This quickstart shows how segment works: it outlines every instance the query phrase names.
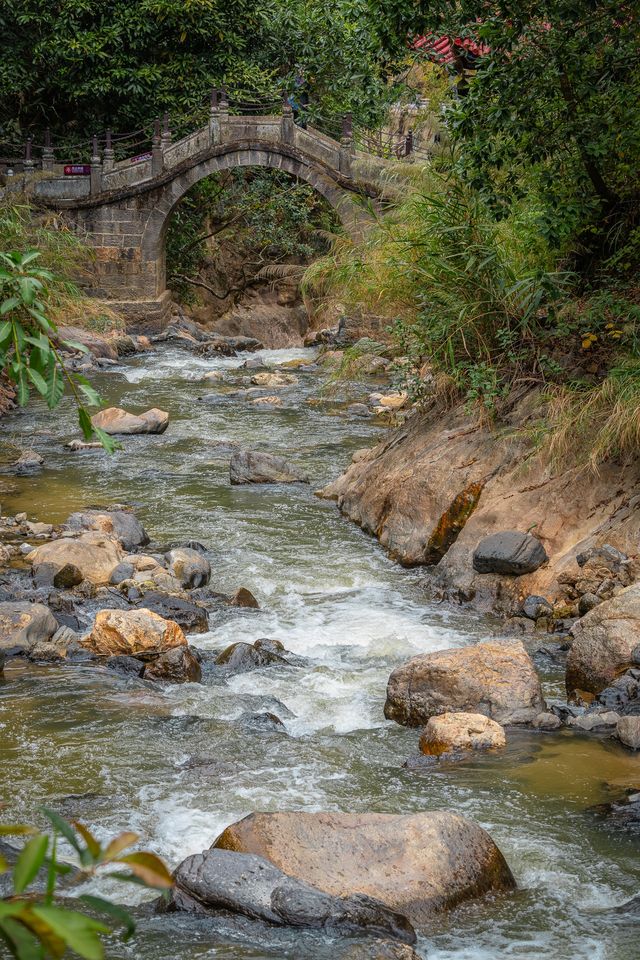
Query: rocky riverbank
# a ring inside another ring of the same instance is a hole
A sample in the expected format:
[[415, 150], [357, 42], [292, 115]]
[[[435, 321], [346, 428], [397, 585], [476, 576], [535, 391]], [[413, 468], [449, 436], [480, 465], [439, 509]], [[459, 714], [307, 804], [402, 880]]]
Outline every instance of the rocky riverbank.
[[[65, 743], [47, 803], [86, 822], [141, 829], [177, 870], [172, 912], [147, 921], [190, 937], [196, 928], [244, 955], [324, 958], [330, 942], [343, 960], [415, 960], [431, 953], [430, 938], [445, 929], [464, 928], [465, 909], [487, 920], [497, 911], [513, 917], [513, 874], [519, 879], [518, 912], [525, 910], [536, 882], [523, 866], [521, 840], [540, 819], [539, 798], [509, 785], [540, 758], [582, 754], [621, 765], [612, 779], [610, 810], [601, 790], [578, 801], [591, 823], [616, 823], [627, 837], [635, 828], [634, 734], [638, 697], [633, 559], [609, 546], [579, 554], [564, 610], [541, 594], [531, 595], [506, 625], [430, 606], [419, 576], [395, 565], [312, 490], [355, 449], [378, 437], [389, 383], [365, 381], [317, 404], [325, 370], [309, 352], [293, 359], [231, 354], [245, 342], [214, 341], [180, 326], [107, 379], [111, 427], [131, 426], [129, 410], [164, 410], [163, 431], [123, 433], [122, 448], [110, 459], [101, 450], [64, 448], [65, 423], [43, 451], [42, 471], [13, 478], [35, 503], [63, 471], [71, 513], [7, 514], [1, 523], [0, 634], [6, 662], [1, 692], [9, 709], [9, 737], [35, 738], [15, 751], [14, 780], [32, 796], [32, 770], [18, 766], [36, 745]], [[468, 558], [476, 576], [518, 581], [544, 570], [551, 559], [549, 543], [518, 529], [479, 538]], [[615, 634], [609, 632], [608, 603], [616, 603]], [[265, 947], [277, 936], [294, 938], [288, 947]], [[40, 713], [48, 724], [44, 741], [37, 726]], [[495, 781], [509, 798], [495, 803]], [[566, 669], [567, 699], [557, 687]]]

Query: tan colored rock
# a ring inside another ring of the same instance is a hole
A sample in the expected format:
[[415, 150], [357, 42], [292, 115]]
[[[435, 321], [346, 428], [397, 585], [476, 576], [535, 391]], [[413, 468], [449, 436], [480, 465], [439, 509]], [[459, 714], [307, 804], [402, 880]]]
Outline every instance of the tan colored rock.
[[360, 893], [376, 898], [405, 916], [416, 926], [424, 925], [438, 912], [489, 892], [514, 889], [515, 883], [503, 856], [489, 835], [478, 825], [454, 813], [439, 811], [404, 815], [369, 813], [307, 813], [297, 812], [255, 813], [230, 826], [218, 837], [212, 846], [265, 857], [286, 873], [334, 895], [343, 896]]
[[264, 371], [254, 374], [251, 378], [251, 383], [258, 386], [268, 387], [272, 387], [292, 385], [298, 383], [298, 377], [293, 374], [289, 374], [282, 372], [274, 372]]
[[133, 610], [103, 610], [98, 612], [91, 633], [81, 641], [83, 645], [99, 656], [126, 655], [145, 658], [154, 657], [187, 644], [185, 636], [178, 624], [144, 608]]
[[94, 426], [100, 428], [110, 435], [159, 434], [165, 431], [169, 421], [169, 414], [157, 408], [153, 408], [139, 415], [128, 412], [123, 409], [112, 407], [98, 412], [91, 418]]
[[481, 714], [460, 712], [462, 713], [448, 713], [430, 718], [420, 738], [419, 747], [423, 754], [434, 756], [460, 751], [484, 750], [502, 748], [507, 744], [503, 726]]
[[579, 691], [597, 694], [630, 666], [634, 649], [640, 646], [640, 582], [626, 588], [617, 596], [600, 604], [575, 623], [571, 631], [573, 639], [567, 658], [566, 687], [569, 694]]
[[398, 410], [406, 406], [408, 402], [408, 394], [405, 392], [397, 392], [379, 396], [377, 400], [377, 405], [385, 409], [394, 410]]
[[387, 718], [408, 726], [424, 726], [432, 716], [453, 712], [481, 713], [500, 723], [520, 723], [530, 721], [545, 708], [540, 682], [534, 665], [520, 640], [506, 640], [481, 643], [419, 655], [394, 670], [389, 679], [384, 713]]
[[83, 578], [97, 586], [109, 584], [113, 571], [124, 555], [119, 543], [113, 539], [99, 532], [88, 532], [76, 538], [65, 537], [42, 545], [29, 553], [26, 558], [31, 564], [36, 577], [48, 565], [52, 574], [51, 578], [64, 567], [68, 565], [76, 567], [81, 573]]
[[282, 406], [282, 399], [276, 395], [272, 396], [258, 397], [250, 401], [253, 404], [257, 406]]

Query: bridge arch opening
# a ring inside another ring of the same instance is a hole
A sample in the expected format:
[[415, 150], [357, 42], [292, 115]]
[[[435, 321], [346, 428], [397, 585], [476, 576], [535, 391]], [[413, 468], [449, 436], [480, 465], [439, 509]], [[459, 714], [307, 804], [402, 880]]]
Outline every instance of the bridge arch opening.
[[306, 181], [280, 168], [244, 165], [220, 170], [196, 182], [175, 204], [163, 224], [160, 241], [165, 257], [166, 284], [174, 300], [186, 308], [193, 318], [222, 335], [254, 337], [272, 349], [299, 343], [308, 330], [309, 319], [300, 291], [300, 281], [307, 266], [330, 250], [330, 236], [341, 232], [339, 217], [324, 196]]
[[332, 179], [327, 173], [297, 157], [289, 156], [270, 149], [249, 149], [231, 151], [209, 157], [181, 172], [164, 189], [161, 199], [153, 207], [148, 218], [142, 239], [142, 261], [156, 263], [156, 296], [162, 296], [167, 288], [166, 253], [166, 239], [172, 216], [181, 201], [192, 187], [214, 174], [238, 168], [262, 167], [287, 173], [298, 180], [308, 184], [323, 197], [334, 211], [346, 233], [355, 236], [362, 228], [363, 211], [361, 207], [350, 193]]

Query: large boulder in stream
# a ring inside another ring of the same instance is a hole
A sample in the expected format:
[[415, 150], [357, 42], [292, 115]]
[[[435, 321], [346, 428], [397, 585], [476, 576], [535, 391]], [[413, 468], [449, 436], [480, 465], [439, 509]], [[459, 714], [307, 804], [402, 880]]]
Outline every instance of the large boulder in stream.
[[40, 583], [54, 583], [54, 578], [66, 567], [76, 567], [82, 578], [98, 586], [108, 584], [114, 569], [123, 558], [124, 554], [118, 542], [105, 534], [97, 532], [88, 532], [76, 538], [64, 537], [44, 544], [31, 551], [25, 559], [31, 563], [34, 575]]
[[144, 670], [144, 679], [165, 682], [175, 683], [200, 682], [202, 677], [202, 672], [198, 659], [189, 647], [184, 645], [175, 647], [147, 664]]
[[134, 610], [103, 610], [98, 612], [91, 633], [82, 640], [82, 645], [96, 655], [107, 657], [125, 655], [148, 659], [156, 657], [177, 647], [186, 646], [187, 640], [181, 628], [174, 621], [168, 620], [149, 610], [143, 608]]
[[571, 695], [576, 691], [598, 694], [608, 686], [640, 657], [640, 583], [636, 583], [623, 590], [614, 598], [601, 603], [574, 624], [571, 631], [573, 641], [567, 657], [566, 680], [566, 691]]
[[153, 408], [141, 414], [134, 414], [120, 408], [108, 408], [97, 413], [91, 418], [93, 426], [103, 430], [110, 435], [161, 434], [166, 430], [169, 422], [169, 414], [157, 408]]
[[0, 602], [0, 656], [7, 655], [29, 654], [39, 644], [49, 641], [58, 629], [59, 625], [48, 607], [42, 604], [23, 601]]
[[502, 724], [528, 722], [545, 709], [540, 682], [533, 663], [520, 640], [507, 640], [482, 643], [418, 655], [394, 670], [389, 679], [384, 713], [387, 718], [408, 726], [426, 725], [431, 716], [453, 712], [480, 713]]
[[515, 881], [502, 854], [487, 832], [478, 825], [457, 814], [444, 811], [433, 811], [414, 814], [277, 812], [252, 814], [226, 828], [212, 847], [264, 857], [285, 873], [336, 897], [349, 897], [359, 893], [374, 898], [406, 917], [416, 926], [424, 925], [438, 912], [487, 893], [515, 889]]
[[415, 942], [416, 936], [412, 926], [404, 916], [388, 908], [384, 903], [363, 894], [332, 895], [308, 883], [287, 874], [264, 857], [219, 849], [213, 849], [189, 857], [180, 864], [174, 874], [175, 884], [170, 909], [199, 913], [224, 910], [277, 925], [322, 929], [331, 935], [363, 933], [393, 937], [408, 944]]
[[72, 513], [67, 519], [64, 525], [68, 530], [75, 531], [91, 530], [99, 531], [116, 539], [127, 550], [131, 550], [149, 543], [149, 538], [144, 528], [140, 522], [130, 510], [116, 509], [109, 509], [105, 510], [90, 508], [89, 509]]
[[308, 483], [309, 479], [303, 472], [282, 457], [263, 452], [241, 449], [234, 452], [230, 462], [230, 483], [236, 485], [247, 484]]

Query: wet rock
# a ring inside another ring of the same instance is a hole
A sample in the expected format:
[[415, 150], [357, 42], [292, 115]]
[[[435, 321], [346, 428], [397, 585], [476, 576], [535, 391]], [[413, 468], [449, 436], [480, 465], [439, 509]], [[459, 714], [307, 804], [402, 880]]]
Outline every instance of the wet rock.
[[48, 523], [27, 521], [26, 524], [26, 528], [31, 536], [40, 537], [50, 537], [54, 530], [53, 524]]
[[259, 603], [250, 591], [246, 588], [240, 587], [229, 601], [230, 605], [233, 606], [243, 608], [259, 609]]
[[263, 452], [241, 449], [233, 453], [230, 463], [230, 482], [235, 485], [255, 483], [309, 483], [308, 477], [300, 470], [287, 462], [284, 458]]
[[213, 847], [266, 857], [281, 870], [334, 896], [346, 896], [361, 893], [381, 901], [417, 925], [427, 922], [438, 912], [489, 892], [514, 889], [515, 881], [502, 855], [491, 838], [481, 827], [457, 814], [441, 811], [402, 815], [367, 813], [303, 813], [299, 812], [255, 813], [229, 826], [216, 840]]
[[[589, 808], [589, 812], [596, 814], [605, 819], [609, 825], [619, 829], [636, 833], [640, 831], [640, 792], [631, 789], [628, 794], [618, 799]], [[638, 905], [640, 908], [640, 898], [638, 898]]]
[[95, 585], [105, 585], [109, 583], [113, 570], [124, 557], [119, 543], [104, 534], [96, 532], [89, 532], [77, 538], [61, 538], [33, 549], [27, 554], [27, 559], [31, 564], [34, 576], [41, 581], [45, 577], [49, 577], [51, 585], [56, 574], [69, 565], [77, 568], [81, 574], [81, 578]]
[[74, 563], [67, 563], [54, 573], [52, 582], [55, 589], [69, 589], [79, 585], [84, 578], [81, 570]]
[[149, 543], [149, 538], [143, 526], [131, 511], [119, 509], [107, 510], [89, 509], [84, 511], [72, 513], [66, 521], [64, 526], [71, 531], [90, 530], [96, 530], [108, 535], [119, 541], [125, 550], [133, 550]]
[[281, 372], [273, 372], [265, 371], [257, 373], [251, 377], [251, 383], [258, 386], [271, 388], [273, 387], [293, 385], [298, 383], [298, 377], [293, 374], [289, 374]]
[[216, 665], [225, 668], [226, 673], [240, 673], [275, 663], [287, 663], [286, 659], [278, 653], [240, 641], [232, 644], [225, 649], [216, 659]]
[[96, 655], [109, 657], [122, 654], [144, 658], [154, 657], [169, 651], [175, 647], [186, 646], [187, 642], [183, 632], [176, 622], [165, 619], [149, 610], [143, 608], [134, 610], [102, 610], [97, 613], [92, 631], [81, 643]]
[[386, 940], [368, 940], [367, 942], [350, 945], [344, 953], [340, 953], [339, 960], [421, 960], [410, 945]]
[[245, 710], [238, 718], [237, 722], [247, 728], [261, 732], [286, 732], [286, 727], [282, 720], [276, 714], [269, 712], [253, 713]]
[[364, 931], [391, 936], [405, 942], [415, 943], [415, 932], [405, 917], [395, 913], [382, 903], [362, 894], [339, 896], [329, 894], [287, 874], [263, 857], [221, 849], [212, 849], [201, 854], [189, 857], [180, 864], [174, 875], [176, 887], [171, 896], [173, 909], [192, 911], [192, 901], [210, 910], [225, 910], [279, 925], [320, 928], [334, 934]]
[[91, 418], [94, 426], [100, 428], [110, 435], [161, 434], [166, 430], [169, 422], [169, 414], [157, 408], [153, 408], [139, 415], [133, 414], [120, 408], [108, 408], [97, 413]]
[[0, 653], [7, 655], [28, 655], [37, 644], [50, 640], [58, 629], [58, 623], [48, 607], [39, 603], [32, 603], [25, 601], [6, 601], [0, 603]]
[[504, 747], [506, 743], [504, 729], [496, 722], [483, 715], [462, 712], [460, 713], [447, 713], [430, 718], [420, 738], [419, 746], [422, 753], [431, 756], [438, 756], [448, 753], [495, 749]]
[[186, 597], [182, 597], [157, 591], [145, 592], [142, 602], [145, 608], [165, 618], [176, 622], [185, 633], [204, 633], [209, 630], [208, 615], [206, 608]]
[[186, 646], [180, 646], [172, 649], [158, 657], [146, 665], [144, 671], [144, 679], [149, 680], [177, 683], [199, 683], [202, 677], [202, 673], [199, 661], [192, 651]]
[[616, 735], [623, 744], [633, 750], [640, 750], [640, 716], [624, 716], [619, 719], [616, 728]]
[[535, 668], [521, 641], [513, 640], [481, 643], [417, 656], [393, 671], [389, 679], [384, 713], [387, 718], [408, 726], [424, 726], [431, 717], [443, 713], [463, 711], [482, 714], [502, 724], [528, 722], [545, 708], [541, 687]]
[[251, 400], [251, 403], [256, 406], [269, 408], [277, 407], [282, 405], [282, 399], [277, 396], [262, 396]]
[[366, 418], [371, 416], [371, 412], [369, 408], [366, 404], [362, 403], [354, 403], [349, 405], [347, 409], [347, 413], [352, 416], [356, 416]]
[[95, 441], [89, 442], [78, 439], [73, 439], [66, 443], [65, 447], [72, 451], [76, 451], [88, 449], [103, 449], [103, 444], [99, 441]]
[[177, 578], [183, 587], [190, 588], [195, 588], [208, 585], [211, 575], [211, 567], [209, 561], [198, 551], [184, 547], [171, 550], [166, 556], [170, 573]]
[[600, 692], [596, 698], [596, 703], [602, 707], [622, 713], [626, 713], [628, 707], [636, 701], [640, 702], [640, 671], [635, 668], [631, 668], [624, 674], [614, 680], [612, 684]]
[[44, 466], [44, 458], [33, 449], [21, 450], [18, 457], [10, 468], [10, 472], [16, 475], [30, 475], [40, 472]]
[[616, 597], [600, 604], [575, 623], [571, 630], [573, 641], [567, 658], [566, 689], [570, 696], [579, 691], [598, 694], [630, 666], [633, 652], [637, 645], [640, 632], [640, 583], [627, 587]]
[[473, 554], [473, 568], [479, 573], [493, 573], [518, 576], [534, 572], [548, 559], [546, 552], [540, 541], [528, 534], [515, 531], [503, 531], [483, 538], [478, 544]]
[[547, 617], [553, 615], [553, 607], [544, 597], [537, 595], [529, 595], [524, 601], [522, 607], [522, 612], [524, 616], [534, 621], [543, 617]]
[[568, 717], [566, 722], [568, 727], [575, 728], [586, 732], [601, 731], [610, 728], [615, 727], [619, 719], [619, 715], [612, 711], [607, 711], [600, 713], [589, 713], [576, 717]]
[[559, 729], [562, 725], [562, 722], [560, 718], [552, 712], [544, 711], [537, 715], [532, 722], [532, 727], [546, 731], [551, 731]]
[[286, 654], [287, 652], [282, 642], [278, 640], [269, 638], [260, 638], [254, 642], [255, 649], [275, 654]]
[[134, 657], [126, 655], [117, 655], [108, 658], [105, 663], [106, 668], [114, 672], [124, 676], [132, 676], [140, 678], [142, 677], [145, 666], [140, 660]]

